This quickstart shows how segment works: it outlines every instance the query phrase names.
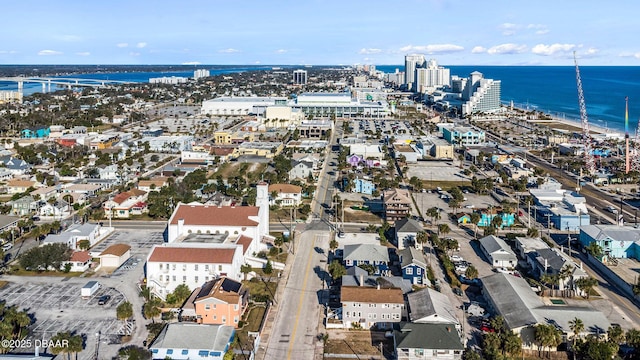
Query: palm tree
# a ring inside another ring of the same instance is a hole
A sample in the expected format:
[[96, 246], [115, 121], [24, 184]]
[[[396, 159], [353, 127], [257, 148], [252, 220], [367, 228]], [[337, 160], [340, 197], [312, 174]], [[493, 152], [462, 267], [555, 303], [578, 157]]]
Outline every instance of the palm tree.
[[[47, 348], [51, 353], [55, 355], [62, 354], [67, 354], [67, 358], [70, 358], [70, 353], [72, 352], [68, 345], [70, 343], [71, 335], [69, 332], [59, 332], [51, 338], [51, 342], [52, 342], [61, 346], [54, 346]], [[63, 344], [68, 346], [62, 346]]]
[[331, 240], [329, 244], [330, 250], [333, 252], [337, 249], [339, 245], [338, 241], [334, 239]]
[[449, 233], [450, 232], [450, 228], [448, 224], [441, 224], [438, 226], [438, 230], [439, 234], [445, 235]]
[[151, 318], [152, 319], [152, 323], [155, 323], [154, 318], [160, 315], [161, 311], [159, 306], [161, 305], [160, 299], [154, 296], [152, 296], [144, 305], [143, 312], [145, 317], [147, 318]]
[[477, 241], [477, 235], [478, 223], [481, 219], [480, 213], [474, 212], [470, 215], [471, 224], [472, 222], [474, 225], [474, 237]]
[[596, 286], [598, 285], [598, 280], [592, 277], [584, 277], [574, 281], [574, 284], [580, 289], [586, 293], [586, 298], [589, 299], [591, 290]]
[[21, 311], [16, 313], [13, 320], [15, 324], [18, 328], [18, 333], [17, 338], [19, 339], [23, 338], [21, 336], [22, 330], [28, 327], [31, 323], [31, 319], [27, 313], [26, 311]]
[[247, 276], [252, 270], [252, 269], [251, 265], [247, 264], [244, 264], [243, 266], [242, 264], [240, 269], [241, 273], [243, 273], [245, 282], [247, 280]]
[[572, 347], [573, 359], [575, 360], [576, 346], [576, 341], [582, 331], [584, 331], [585, 326], [583, 321], [576, 317], [568, 323], [571, 330], [573, 333], [572, 343]]
[[69, 354], [71, 353], [75, 354], [75, 356], [76, 360], [77, 360], [77, 353], [82, 351], [83, 349], [83, 340], [82, 336], [78, 335], [74, 335], [69, 338], [67, 349], [67, 350]]
[[431, 216], [432, 222], [431, 220], [432, 225], [438, 220], [440, 219], [440, 211], [438, 207], [432, 207], [427, 210], [427, 214], [430, 218]]
[[117, 306], [116, 313], [118, 319], [121, 320], [125, 320], [125, 321], [133, 316], [133, 308], [131, 303], [127, 301], [126, 301]]

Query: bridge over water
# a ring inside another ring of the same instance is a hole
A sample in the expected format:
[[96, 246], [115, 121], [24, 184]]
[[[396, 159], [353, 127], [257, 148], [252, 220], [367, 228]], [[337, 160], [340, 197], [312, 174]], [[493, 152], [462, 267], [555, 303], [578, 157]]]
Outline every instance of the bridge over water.
[[0, 82], [16, 82], [18, 85], [18, 92], [23, 93], [23, 89], [24, 83], [42, 83], [42, 93], [51, 92], [51, 84], [66, 87], [70, 89], [74, 87], [104, 87], [110, 85], [132, 83], [130, 82], [124, 81], [97, 79], [76, 78], [54, 77], [0, 77]]

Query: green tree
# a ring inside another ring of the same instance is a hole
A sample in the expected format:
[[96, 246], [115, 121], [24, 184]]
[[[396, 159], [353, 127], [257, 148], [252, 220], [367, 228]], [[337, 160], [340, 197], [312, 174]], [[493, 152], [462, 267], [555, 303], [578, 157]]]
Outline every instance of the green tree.
[[272, 264], [270, 260], [267, 260], [267, 261], [264, 267], [263, 268], [263, 272], [268, 275], [269, 275], [273, 272], [273, 268]]
[[546, 348], [548, 358], [550, 358], [550, 352], [552, 348], [556, 348], [558, 345], [562, 343], [562, 332], [553, 325], [551, 324], [537, 324], [535, 327], [535, 340], [543, 349]]
[[582, 359], [595, 360], [609, 360], [614, 358], [618, 351], [619, 347], [618, 345], [612, 342], [606, 341], [601, 341], [598, 337], [594, 336], [588, 336], [584, 342], [579, 345], [578, 353], [578, 357]]
[[440, 209], [437, 207], [432, 207], [427, 210], [427, 214], [430, 218], [431, 216], [431, 221], [432, 225], [436, 223], [441, 217], [440, 213]]
[[329, 244], [330, 250], [333, 252], [337, 249], [339, 245], [338, 241], [335, 238], [331, 240]]
[[86, 239], [84, 239], [79, 241], [78, 241], [77, 245], [79, 249], [84, 250], [88, 250], [90, 247], [90, 241]]
[[590, 294], [594, 288], [598, 285], [598, 281], [594, 278], [589, 276], [590, 277], [586, 277], [580, 278], [574, 281], [574, 284], [580, 289], [586, 293], [586, 298], [589, 299], [590, 295]]
[[338, 260], [334, 260], [329, 264], [328, 269], [333, 280], [338, 279], [345, 275], [346, 275], [346, 270], [344, 266]]
[[143, 313], [146, 318], [150, 318], [152, 321], [152, 323], [155, 323], [155, 317], [159, 316], [161, 314], [161, 310], [160, 307], [161, 303], [160, 299], [154, 296], [150, 296], [152, 297], [144, 304], [143, 311]]
[[133, 308], [132, 303], [126, 301], [122, 303], [116, 308], [116, 315], [119, 320], [126, 320], [132, 317], [133, 315]]
[[68, 332], [59, 332], [51, 338], [51, 342], [60, 346], [50, 346], [48, 349], [52, 354], [57, 355], [62, 354], [66, 354], [68, 359], [70, 359], [71, 350], [69, 346], [71, 337], [71, 334]]
[[576, 354], [576, 342], [580, 335], [584, 330], [585, 326], [583, 321], [576, 317], [568, 323], [571, 331], [573, 332], [572, 341], [572, 351], [574, 360], [575, 360]]
[[243, 275], [244, 275], [244, 280], [246, 281], [247, 279], [247, 275], [254, 269], [248, 264], [242, 264], [240, 270]]
[[[174, 290], [171, 294], [167, 295], [167, 302], [168, 302], [172, 305], [181, 305], [185, 302], [184, 301], [188, 299], [191, 294], [191, 290], [189, 289], [188, 285], [184, 284], [179, 284]], [[169, 302], [169, 295], [172, 295], [172, 301]]]
[[473, 265], [469, 265], [467, 268], [467, 270], [465, 272], [465, 276], [469, 279], [476, 279], [478, 276], [478, 271]]
[[148, 350], [144, 348], [133, 345], [129, 345], [119, 350], [118, 355], [127, 359], [128, 360], [150, 360], [152, 357], [152, 353]]
[[625, 335], [620, 325], [616, 324], [610, 326], [607, 330], [607, 336], [608, 340], [613, 342], [617, 344], [622, 344], [625, 340]]
[[440, 224], [438, 227], [438, 233], [442, 235], [445, 235], [449, 233], [451, 229], [450, 228], [448, 224]]
[[69, 260], [71, 256], [71, 249], [66, 244], [58, 243], [50, 244], [33, 248], [26, 252], [21, 256], [19, 261], [21, 266], [26, 270], [36, 270], [40, 271], [57, 270], [61, 268], [62, 263]]
[[588, 253], [594, 257], [599, 258], [602, 256], [603, 252], [602, 248], [594, 241], [586, 245], [585, 249]]
[[474, 238], [477, 239], [477, 234], [478, 224], [481, 219], [481, 215], [479, 213], [475, 212], [474, 212], [470, 214], [470, 219], [472, 224], [474, 224]]

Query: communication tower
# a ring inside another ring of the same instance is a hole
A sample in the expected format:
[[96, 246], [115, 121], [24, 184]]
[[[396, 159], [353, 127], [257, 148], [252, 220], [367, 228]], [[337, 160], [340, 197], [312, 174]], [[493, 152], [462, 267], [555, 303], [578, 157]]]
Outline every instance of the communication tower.
[[584, 155], [585, 169], [592, 178], [596, 171], [596, 166], [593, 154], [591, 136], [590, 136], [588, 119], [582, 86], [580, 72], [575, 52], [574, 50], [574, 60], [576, 71], [576, 76], [581, 122], [584, 147]]

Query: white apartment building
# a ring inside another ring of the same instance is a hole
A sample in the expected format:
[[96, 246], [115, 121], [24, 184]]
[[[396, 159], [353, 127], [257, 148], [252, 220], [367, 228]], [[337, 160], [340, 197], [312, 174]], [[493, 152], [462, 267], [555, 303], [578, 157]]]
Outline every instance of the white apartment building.
[[425, 62], [425, 56], [421, 54], [413, 54], [405, 56], [405, 83], [407, 86], [408, 90], [415, 90], [415, 84], [416, 70], [418, 67], [422, 67]]
[[244, 262], [241, 247], [235, 246], [213, 248], [206, 244], [192, 243], [194, 244], [167, 244], [154, 246], [147, 258], [146, 265], [146, 283], [153, 293], [165, 300], [166, 295], [174, 291], [179, 284], [186, 284], [192, 290], [211, 280], [224, 276], [236, 280], [242, 280], [240, 269]]
[[487, 79], [483, 78], [483, 74], [476, 71], [470, 74], [463, 92], [463, 99], [467, 101], [462, 104], [462, 115], [468, 115], [477, 112], [494, 112], [500, 110], [501, 84], [500, 80]]
[[426, 67], [416, 69], [416, 92], [425, 93], [435, 90], [435, 88], [445, 86], [450, 86], [451, 82], [450, 69], [438, 66], [436, 60], [432, 59], [427, 62]]
[[201, 78], [205, 78], [210, 76], [210, 71], [206, 69], [198, 69], [194, 71], [194, 79], [197, 80]]

